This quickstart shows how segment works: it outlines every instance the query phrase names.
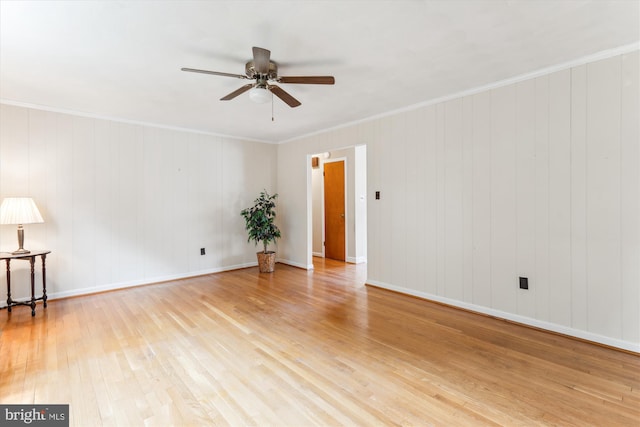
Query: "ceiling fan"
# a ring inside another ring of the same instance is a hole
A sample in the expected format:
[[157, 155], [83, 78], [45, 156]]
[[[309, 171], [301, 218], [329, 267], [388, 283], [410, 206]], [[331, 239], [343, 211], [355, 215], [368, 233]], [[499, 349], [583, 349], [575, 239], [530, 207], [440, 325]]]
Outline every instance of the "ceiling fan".
[[296, 107], [302, 104], [300, 102], [280, 87], [269, 82], [301, 84], [315, 84], [332, 85], [336, 82], [333, 76], [278, 76], [278, 71], [277, 64], [270, 60], [271, 51], [258, 47], [253, 47], [253, 60], [248, 61], [245, 66], [245, 75], [188, 68], [181, 68], [182, 71], [215, 75], [227, 77], [232, 77], [247, 80], [254, 80], [254, 82], [245, 85], [223, 97], [219, 100], [227, 101], [232, 99], [249, 90], [249, 96], [254, 102], [263, 103], [271, 100], [271, 94], [275, 94], [279, 98], [291, 107]]

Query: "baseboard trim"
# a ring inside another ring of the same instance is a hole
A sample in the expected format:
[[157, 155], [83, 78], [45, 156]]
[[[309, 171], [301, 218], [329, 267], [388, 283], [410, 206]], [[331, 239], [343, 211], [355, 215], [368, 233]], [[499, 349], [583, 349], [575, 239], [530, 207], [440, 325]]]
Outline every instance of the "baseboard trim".
[[285, 259], [277, 259], [277, 262], [289, 265], [295, 267], [307, 270], [313, 270], [314, 268], [313, 264], [309, 264], [307, 265]]

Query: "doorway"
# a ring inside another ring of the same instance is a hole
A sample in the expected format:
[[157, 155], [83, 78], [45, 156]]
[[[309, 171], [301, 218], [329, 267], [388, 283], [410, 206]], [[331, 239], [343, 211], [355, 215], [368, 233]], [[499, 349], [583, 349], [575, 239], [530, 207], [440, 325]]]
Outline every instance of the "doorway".
[[[366, 145], [356, 145], [321, 153], [308, 155], [308, 196], [307, 201], [310, 212], [308, 219], [309, 252], [308, 253], [309, 267], [313, 269], [313, 259], [326, 258], [348, 263], [359, 264], [367, 262], [367, 214]], [[332, 199], [338, 203], [336, 208], [332, 207]], [[325, 191], [325, 178], [328, 187]]]

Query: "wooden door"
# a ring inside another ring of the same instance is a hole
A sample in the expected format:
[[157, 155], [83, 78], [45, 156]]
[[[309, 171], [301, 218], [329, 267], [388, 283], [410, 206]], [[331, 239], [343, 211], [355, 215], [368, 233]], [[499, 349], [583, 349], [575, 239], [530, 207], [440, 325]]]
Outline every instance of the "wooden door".
[[324, 164], [324, 210], [325, 232], [325, 257], [338, 260], [345, 261], [345, 176], [345, 161], [337, 161]]

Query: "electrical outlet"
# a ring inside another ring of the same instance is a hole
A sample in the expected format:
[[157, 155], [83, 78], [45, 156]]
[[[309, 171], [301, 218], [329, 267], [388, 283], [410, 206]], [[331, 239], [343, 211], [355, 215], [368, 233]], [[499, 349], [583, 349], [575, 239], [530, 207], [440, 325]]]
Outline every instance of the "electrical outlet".
[[205, 248], [200, 248], [200, 253], [201, 255], [205, 255]]
[[527, 277], [519, 277], [519, 288], [522, 289], [529, 290], [528, 279]]

